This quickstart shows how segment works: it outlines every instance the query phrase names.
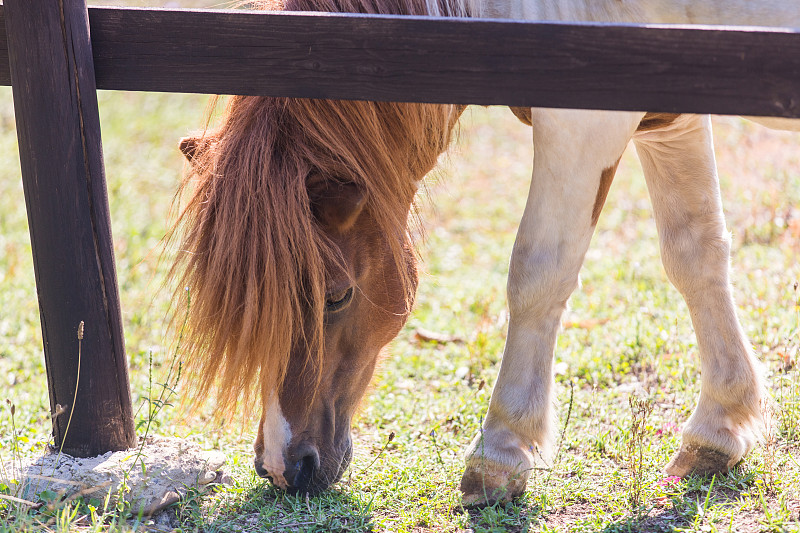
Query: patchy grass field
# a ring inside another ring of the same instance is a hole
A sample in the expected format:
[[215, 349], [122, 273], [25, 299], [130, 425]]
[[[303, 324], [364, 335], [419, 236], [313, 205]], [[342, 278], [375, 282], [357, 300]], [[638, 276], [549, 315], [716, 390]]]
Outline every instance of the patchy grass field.
[[[583, 286], [573, 297], [556, 350], [561, 439], [554, 467], [536, 471], [525, 496], [516, 503], [469, 511], [460, 506], [458, 489], [464, 448], [478, 428], [496, 378], [506, 327], [505, 281], [508, 259], [530, 178], [531, 160], [530, 131], [503, 108], [474, 108], [462, 120], [460, 139], [421, 200], [426, 238], [419, 241], [425, 271], [412, 320], [389, 349], [354, 427], [356, 454], [342, 482], [320, 498], [287, 497], [254, 475], [251, 453], [255, 422], [239, 427], [217, 427], [202, 419], [183, 421], [168, 407], [153, 420], [156, 434], [180, 436], [227, 452], [233, 484], [212, 495], [196, 496], [170, 510], [170, 520], [148, 523], [119, 521], [117, 510], [92, 501], [58, 502], [35, 511], [0, 499], [0, 531], [176, 528], [186, 531], [771, 531], [800, 531], [800, 229], [800, 135], [773, 132], [737, 119], [721, 118], [715, 124], [723, 196], [733, 237], [734, 285], [743, 326], [767, 367], [776, 423], [766, 442], [728, 476], [666, 480], [660, 470], [680, 442], [680, 425], [687, 419], [699, 391], [697, 350], [686, 306], [664, 275], [644, 183], [632, 149], [623, 159], [582, 273]], [[159, 243], [183, 165], [176, 139], [201, 125], [206, 98], [198, 96], [101, 92], [100, 104], [119, 279], [137, 420], [147, 420], [148, 371], [161, 380], [170, 358], [164, 323], [169, 294], [161, 286], [167, 265], [159, 262]], [[10, 89], [0, 88], [0, 333], [0, 385], [8, 401], [0, 407], [0, 460], [42, 452], [51, 429], [27, 224], [20, 180]], [[449, 343], [428, 342], [415, 333], [422, 328], [452, 337]]]

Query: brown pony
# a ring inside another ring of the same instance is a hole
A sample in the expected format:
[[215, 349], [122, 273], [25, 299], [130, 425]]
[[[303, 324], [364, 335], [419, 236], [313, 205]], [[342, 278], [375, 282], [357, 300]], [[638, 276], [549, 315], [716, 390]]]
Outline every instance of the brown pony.
[[[406, 230], [418, 182], [431, 170], [449, 142], [450, 132], [461, 111], [454, 106], [291, 99], [237, 96], [230, 98], [220, 127], [180, 142], [193, 170], [183, 184], [192, 194], [177, 224], [184, 234], [173, 273], [181, 290], [177, 292], [188, 312], [184, 344], [187, 370], [196, 378], [198, 397], [215, 396], [217, 414], [227, 418], [240, 405], [248, 416], [257, 405], [255, 391], [260, 392], [261, 424], [255, 448], [257, 472], [282, 487], [315, 493], [339, 479], [351, 458], [350, 420], [371, 379], [378, 354], [403, 326], [413, 300], [417, 279], [414, 253]], [[425, 14], [424, 4], [414, 0], [290, 0], [283, 7], [290, 10], [315, 10], [397, 14]]]

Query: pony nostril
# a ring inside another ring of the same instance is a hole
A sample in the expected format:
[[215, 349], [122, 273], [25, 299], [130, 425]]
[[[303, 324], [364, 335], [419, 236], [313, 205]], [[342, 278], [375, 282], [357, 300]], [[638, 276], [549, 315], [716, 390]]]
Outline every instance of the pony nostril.
[[254, 462], [254, 464], [255, 470], [258, 476], [262, 478], [269, 478], [269, 474], [265, 468], [263, 466], [258, 458], [256, 458]]
[[285, 455], [285, 469], [283, 476], [287, 484], [287, 489], [290, 493], [297, 494], [309, 494], [313, 495], [328, 487], [320, 485], [320, 457], [319, 452], [315, 445], [309, 442], [303, 442], [294, 448]]
[[310, 492], [310, 488], [315, 471], [317, 467], [318, 459], [317, 455], [314, 453], [310, 453], [302, 458], [295, 465], [296, 473], [293, 484], [298, 491], [302, 493], [306, 493]]

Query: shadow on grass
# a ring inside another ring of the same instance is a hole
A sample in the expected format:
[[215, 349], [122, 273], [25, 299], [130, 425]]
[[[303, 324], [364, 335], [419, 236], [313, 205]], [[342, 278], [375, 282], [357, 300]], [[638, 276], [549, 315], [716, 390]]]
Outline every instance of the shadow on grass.
[[539, 504], [528, 500], [527, 495], [512, 502], [498, 502], [493, 505], [481, 508], [468, 508], [470, 529], [476, 533], [483, 532], [493, 532], [497, 531], [515, 533], [528, 532], [530, 528], [538, 523], [541, 517], [541, 508]]
[[[580, 501], [571, 503], [556, 509], [544, 511], [539, 501], [527, 495], [513, 502], [496, 504], [482, 509], [469, 509], [469, 521], [471, 529], [476, 532], [499, 531], [522, 532], [537, 530], [537, 524], [544, 523], [548, 528], [567, 531], [592, 531], [600, 533], [667, 533], [702, 527], [721, 507], [738, 506], [743, 492], [752, 489], [755, 473], [747, 470], [738, 470], [727, 475], [716, 477], [692, 476], [683, 481], [677, 492], [656, 502], [660, 506], [644, 507], [637, 512], [621, 513], [610, 510], [601, 502]], [[763, 516], [755, 508], [738, 512], [733, 524], [742, 526], [733, 530], [750, 530], [749, 526], [757, 527]]]
[[689, 516], [676, 513], [674, 509], [664, 509], [655, 513], [651, 513], [643, 516], [639, 515], [632, 516], [610, 523], [600, 531], [604, 533], [667, 533], [676, 531], [683, 528], [694, 520], [695, 515]]
[[740, 470], [721, 476], [708, 477], [704, 476], [691, 476], [683, 481], [684, 485], [681, 492], [672, 496], [664, 508], [645, 510], [608, 524], [602, 529], [602, 533], [667, 533], [703, 526], [708, 509], [737, 505], [741, 497], [741, 493], [752, 484], [755, 473], [747, 470]]
[[177, 519], [184, 529], [207, 531], [295, 531], [309, 532], [370, 531], [375, 529], [372, 514], [372, 502], [359, 500], [339, 490], [329, 490], [315, 497], [289, 495], [266, 482], [244, 487], [224, 489], [228, 497], [218, 498], [189, 498], [177, 511]]

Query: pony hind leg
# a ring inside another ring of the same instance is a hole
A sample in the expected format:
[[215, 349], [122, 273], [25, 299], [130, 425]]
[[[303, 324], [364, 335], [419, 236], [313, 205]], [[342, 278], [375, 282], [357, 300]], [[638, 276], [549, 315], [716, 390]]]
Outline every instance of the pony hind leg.
[[553, 381], [552, 363], [558, 328], [569, 297], [578, 285], [578, 274], [617, 163], [643, 114], [611, 112], [533, 109], [532, 120], [535, 151], [533, 177], [525, 210], [512, 253], [507, 290], [510, 313], [509, 330], [500, 370], [483, 426], [466, 452], [466, 468], [461, 483], [464, 505], [483, 505], [518, 496], [524, 491], [530, 472], [540, 455], [546, 459], [550, 448], [555, 415], [552, 398]]
[[681, 476], [692, 473], [707, 474], [727, 471], [751, 450], [764, 423], [763, 386], [759, 363], [754, 356], [736, 316], [729, 278], [730, 237], [725, 227], [713, 150], [710, 116], [682, 115], [671, 124], [657, 130], [638, 133], [634, 138], [652, 201], [661, 247], [662, 261], [669, 278], [686, 300], [697, 337], [702, 376], [701, 393], [696, 407], [683, 429], [681, 447], [666, 468], [667, 474]]

